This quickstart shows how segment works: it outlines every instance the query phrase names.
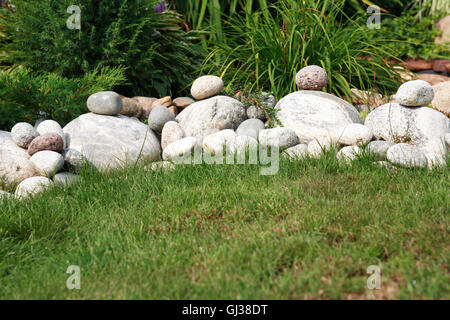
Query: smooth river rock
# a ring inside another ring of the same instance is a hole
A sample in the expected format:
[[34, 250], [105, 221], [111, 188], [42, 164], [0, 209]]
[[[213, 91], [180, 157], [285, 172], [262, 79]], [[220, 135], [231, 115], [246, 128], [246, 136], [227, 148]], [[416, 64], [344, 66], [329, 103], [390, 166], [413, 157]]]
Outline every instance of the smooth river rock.
[[231, 129], [235, 130], [247, 117], [244, 105], [239, 101], [233, 98], [226, 96], [218, 96], [200, 101], [190, 105], [181, 112], [176, 118], [181, 127], [184, 131], [186, 136], [198, 137], [200, 140], [209, 135], [224, 129]]
[[387, 153], [387, 160], [395, 165], [411, 168], [414, 167], [423, 167], [421, 168], [427, 167], [427, 159], [424, 153], [420, 151], [420, 149], [415, 146], [405, 143], [400, 143], [393, 146], [389, 149]]
[[386, 157], [388, 149], [394, 145], [396, 144], [392, 141], [388, 141], [378, 140], [377, 141], [373, 141], [368, 144], [367, 149], [370, 154], [371, 155], [376, 159], [382, 161], [386, 160]]
[[90, 96], [87, 101], [87, 106], [90, 111], [96, 114], [103, 115], [115, 115], [119, 114], [122, 110], [123, 106], [122, 101], [120, 95], [112, 91], [101, 91], [103, 92], [98, 92]]
[[57, 173], [63, 168], [64, 164], [64, 157], [60, 154], [56, 152], [52, 151], [44, 150], [46, 151], [41, 151], [34, 154], [29, 160], [34, 164], [40, 175], [50, 177], [54, 176]]
[[145, 124], [131, 118], [120, 115], [114, 117], [89, 113], [81, 116], [72, 121], [63, 129], [66, 135], [68, 142], [68, 148], [73, 149], [83, 154], [89, 162], [93, 164], [97, 169], [103, 170], [117, 168], [132, 164], [145, 159], [152, 161], [159, 159], [161, 150], [159, 141], [154, 132]]
[[276, 106], [277, 112], [277, 117], [285, 127], [293, 129], [301, 141], [307, 143], [316, 138], [329, 138], [333, 136], [336, 129], [343, 128], [352, 123], [358, 123], [362, 124], [363, 120], [355, 107], [343, 100], [335, 96], [323, 92], [309, 91], [298, 91], [290, 94], [281, 99]]
[[214, 96], [220, 94], [224, 87], [224, 84], [222, 79], [216, 76], [210, 75], [202, 76], [195, 80], [191, 88], [191, 94], [195, 99], [200, 100], [209, 98]]
[[400, 86], [395, 96], [395, 101], [405, 106], [424, 106], [430, 104], [434, 97], [434, 91], [432, 87], [428, 82], [421, 80], [413, 80], [404, 83]]
[[64, 141], [60, 134], [54, 133], [46, 133], [39, 136], [33, 140], [30, 144], [28, 148], [28, 154], [31, 156], [40, 151], [48, 150], [50, 151], [61, 152], [64, 147]]

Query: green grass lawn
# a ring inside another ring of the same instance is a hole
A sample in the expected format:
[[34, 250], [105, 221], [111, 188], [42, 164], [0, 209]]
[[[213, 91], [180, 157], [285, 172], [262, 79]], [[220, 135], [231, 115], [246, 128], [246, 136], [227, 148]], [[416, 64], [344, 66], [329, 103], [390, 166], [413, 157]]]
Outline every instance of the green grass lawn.
[[[449, 167], [433, 171], [404, 169], [386, 170], [361, 159], [351, 167], [338, 164], [331, 154], [321, 159], [288, 163], [282, 161], [279, 173], [273, 176], [260, 176], [259, 167], [250, 165], [197, 166], [177, 166], [176, 170], [168, 172], [153, 172], [141, 166], [107, 174], [83, 173], [84, 181], [68, 191], [53, 189], [25, 202], [13, 200], [0, 203], [0, 299], [7, 299], [255, 299], [450, 299], [449, 249], [450, 183]], [[68, 265], [78, 265], [81, 269], [81, 290], [68, 290], [66, 286]], [[381, 290], [366, 289], [367, 269], [371, 265], [379, 265], [381, 269]]]

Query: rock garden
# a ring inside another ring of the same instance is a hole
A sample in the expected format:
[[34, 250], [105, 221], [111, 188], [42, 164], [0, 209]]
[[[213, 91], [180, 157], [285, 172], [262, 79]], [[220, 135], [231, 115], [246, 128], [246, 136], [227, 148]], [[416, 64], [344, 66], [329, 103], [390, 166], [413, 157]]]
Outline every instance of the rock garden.
[[[0, 1], [0, 289], [0, 298], [163, 299], [444, 299], [449, 297], [447, 263], [450, 155], [450, 5], [445, 1], [375, 1], [369, 5], [366, 1], [292, 0], [242, 2], [230, 0], [146, 1], [86, 1], [73, 9], [71, 1]], [[65, 283], [66, 268], [75, 265], [83, 269], [82, 290], [67, 290]], [[372, 291], [366, 285], [368, 267], [376, 265], [383, 269], [383, 290]]]

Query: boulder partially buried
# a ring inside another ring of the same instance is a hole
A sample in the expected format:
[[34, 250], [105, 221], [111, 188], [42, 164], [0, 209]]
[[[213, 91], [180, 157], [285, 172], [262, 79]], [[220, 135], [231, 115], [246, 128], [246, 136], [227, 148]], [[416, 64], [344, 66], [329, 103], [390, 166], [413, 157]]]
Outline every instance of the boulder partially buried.
[[335, 96], [322, 92], [304, 90], [295, 92], [288, 95], [281, 99], [276, 106], [277, 112], [277, 117], [283, 125], [283, 126], [294, 130], [299, 138], [300, 142], [308, 142], [317, 138], [329, 138], [333, 136], [336, 129], [343, 128], [352, 123], [358, 123], [362, 124], [363, 120], [355, 107], [343, 100]]
[[68, 148], [81, 152], [86, 158], [91, 163], [100, 170], [111, 168], [118, 168], [135, 163], [144, 159], [155, 160], [159, 159], [161, 150], [159, 142], [154, 132], [146, 125], [132, 118], [120, 115], [116, 116], [108, 116], [89, 113], [81, 116], [72, 121], [63, 129], [67, 139]]

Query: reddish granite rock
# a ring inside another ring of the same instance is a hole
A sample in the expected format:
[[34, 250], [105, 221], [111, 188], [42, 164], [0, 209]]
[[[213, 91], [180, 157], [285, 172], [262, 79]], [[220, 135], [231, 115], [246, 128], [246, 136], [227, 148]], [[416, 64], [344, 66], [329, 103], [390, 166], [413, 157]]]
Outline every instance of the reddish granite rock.
[[328, 76], [326, 71], [322, 68], [315, 65], [311, 65], [301, 69], [297, 74], [295, 80], [297, 85], [300, 89], [309, 90], [320, 90], [328, 84]]
[[142, 119], [146, 119], [150, 113], [152, 109], [153, 102], [154, 102], [159, 99], [153, 97], [149, 97], [137, 96], [132, 98], [134, 100], [139, 104], [142, 109], [142, 114], [140, 118]]
[[176, 106], [172, 105], [173, 106], [168, 107], [168, 110], [175, 116], [179, 115], [178, 114], [178, 110]]
[[450, 64], [450, 60], [434, 60], [433, 65], [433, 70], [436, 72], [443, 72], [443, 73], [447, 72], [446, 65], [449, 64]]
[[157, 106], [163, 106], [168, 108], [169, 107], [172, 105], [172, 100], [170, 96], [166, 96], [166, 97], [161, 98], [154, 101], [152, 105], [152, 109], [153, 108]]
[[122, 110], [120, 114], [130, 117], [135, 117], [139, 118], [142, 114], [143, 110], [136, 100], [134, 100], [130, 98], [122, 98], [122, 102], [123, 106]]
[[433, 69], [433, 61], [431, 60], [425, 60], [421, 58], [414, 59], [410, 58], [405, 61], [404, 67], [410, 70], [411, 71], [420, 71], [429, 70]]
[[31, 156], [40, 151], [48, 150], [57, 152], [61, 152], [64, 146], [64, 142], [60, 135], [53, 133], [47, 133], [42, 135], [41, 135], [34, 139], [30, 144], [28, 148], [28, 154]]
[[192, 98], [186, 97], [179, 97], [173, 100], [173, 105], [179, 108], [183, 109], [196, 102]]

